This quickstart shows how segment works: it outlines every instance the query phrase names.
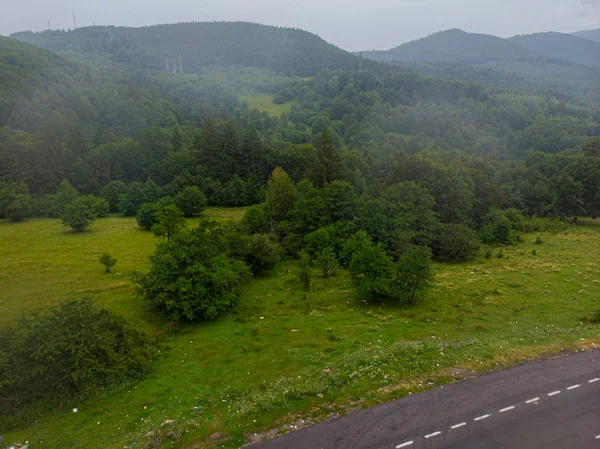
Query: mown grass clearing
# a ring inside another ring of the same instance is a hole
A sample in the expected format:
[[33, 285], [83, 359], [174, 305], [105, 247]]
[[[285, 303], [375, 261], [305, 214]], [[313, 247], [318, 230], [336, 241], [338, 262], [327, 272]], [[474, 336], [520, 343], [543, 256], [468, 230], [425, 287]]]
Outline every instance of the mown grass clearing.
[[292, 101], [281, 104], [274, 104], [273, 101], [274, 96], [269, 94], [256, 94], [254, 95], [243, 95], [239, 97], [240, 101], [248, 103], [250, 109], [257, 109], [262, 112], [265, 111], [274, 116], [281, 116], [282, 113], [290, 111], [291, 106], [294, 102]]
[[[600, 325], [583, 320], [599, 309], [600, 277], [600, 224], [589, 220], [567, 233], [543, 235], [544, 245], [534, 245], [536, 235], [526, 235], [524, 243], [503, 249], [503, 257], [481, 258], [469, 264], [437, 265], [437, 287], [418, 305], [399, 309], [390, 305], [369, 306], [356, 302], [346, 274], [340, 270], [336, 277], [324, 281], [315, 270], [311, 290], [305, 293], [298, 283], [296, 262], [283, 262], [268, 276], [254, 280], [243, 287], [237, 308], [216, 321], [175, 328], [151, 319], [142, 301], [134, 297], [130, 279], [116, 273], [144, 269], [155, 242], [151, 234], [136, 230], [135, 220], [110, 217], [96, 222], [87, 235], [66, 234], [57, 221], [35, 220], [16, 225], [1, 223], [0, 290], [11, 294], [2, 296], [2, 322], [11, 321], [23, 311], [84, 294], [94, 294], [100, 303], [165, 336], [160, 357], [150, 375], [136, 384], [126, 385], [84, 403], [66, 404], [64, 409], [51, 412], [29, 428], [5, 434], [5, 441], [29, 441], [46, 448], [197, 447], [236, 447], [266, 429], [298, 425], [300, 419], [316, 419], [415, 392], [430, 386], [531, 358], [543, 353], [600, 344]], [[94, 255], [110, 243], [119, 262], [112, 275], [104, 275]], [[77, 415], [69, 410], [78, 407]]]

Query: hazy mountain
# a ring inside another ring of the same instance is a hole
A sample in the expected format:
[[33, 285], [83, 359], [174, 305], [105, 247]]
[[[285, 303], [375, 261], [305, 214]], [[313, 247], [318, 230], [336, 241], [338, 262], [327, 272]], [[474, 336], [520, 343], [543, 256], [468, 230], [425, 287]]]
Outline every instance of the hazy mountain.
[[463, 64], [484, 64], [500, 60], [528, 60], [537, 59], [537, 55], [517, 44], [501, 38], [489, 35], [469, 33], [456, 29], [436, 33], [424, 38], [406, 43], [390, 50], [385, 51], [363, 52], [363, 56], [381, 61], [428, 62], [440, 61]]
[[551, 58], [555, 58], [575, 64], [590, 66], [600, 65], [600, 43], [579, 37], [567, 34], [551, 32], [526, 35], [521, 35], [511, 38], [510, 41], [518, 44], [534, 53]]
[[38, 130], [40, 117], [44, 117], [49, 122], [55, 124], [69, 120], [91, 118], [92, 110], [87, 97], [88, 93], [85, 88], [93, 85], [88, 68], [47, 51], [12, 39], [0, 36], [0, 126], [7, 125], [30, 131]]
[[81, 28], [70, 31], [46, 31], [38, 33], [27, 32], [17, 33], [11, 37], [63, 54], [79, 54], [96, 57], [109, 57], [112, 61], [129, 64], [140, 68], [166, 70], [168, 65], [170, 71], [194, 72], [203, 67], [241, 65], [291, 71], [301, 75], [312, 75], [323, 69], [356, 68], [360, 62], [356, 56], [328, 43], [316, 35], [302, 30], [238, 22], [213, 22], [209, 23], [186, 23], [135, 28], [121, 27], [93, 27]]
[[[362, 52], [363, 56], [374, 60], [401, 63], [437, 63], [467, 65], [478, 68], [483, 68], [515, 73], [543, 80], [584, 81], [599, 80], [597, 69], [584, 66], [581, 61], [594, 61], [596, 44], [573, 36], [548, 33], [532, 38], [526, 36], [504, 39], [490, 35], [476, 34], [454, 29], [437, 33], [421, 39], [406, 43], [398, 47], [385, 51]], [[439, 67], [435, 67], [435, 75], [454, 77], [458, 68], [449, 66], [446, 72]], [[555, 40], [561, 41], [560, 52], [553, 53], [549, 50]], [[538, 53], [522, 45], [520, 39], [533, 48], [539, 48], [543, 51]], [[561, 59], [560, 56], [569, 53], [569, 59]], [[561, 35], [568, 38], [560, 39]], [[431, 66], [426, 70], [431, 70]], [[489, 77], [489, 72], [485, 77]]]
[[597, 42], [600, 42], [600, 29], [595, 29], [591, 30], [585, 30], [578, 32], [572, 34], [572, 35]]
[[224, 113], [233, 109], [238, 103], [237, 97], [224, 90], [214, 79], [206, 77], [169, 75], [165, 73], [134, 70], [127, 72], [104, 70], [78, 62], [74, 62], [46, 50], [10, 38], [0, 37], [0, 125], [36, 134], [43, 125], [47, 125], [58, 134], [63, 134], [75, 124], [89, 131], [100, 122], [122, 135], [131, 135], [145, 128], [150, 124], [167, 122], [177, 117], [181, 120], [203, 117], [210, 111]]

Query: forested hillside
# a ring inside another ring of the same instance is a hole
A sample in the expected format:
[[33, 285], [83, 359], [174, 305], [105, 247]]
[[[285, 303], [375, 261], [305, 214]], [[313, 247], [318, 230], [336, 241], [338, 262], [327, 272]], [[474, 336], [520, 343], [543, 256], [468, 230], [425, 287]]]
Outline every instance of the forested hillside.
[[519, 45], [498, 37], [490, 35], [468, 33], [458, 29], [453, 29], [436, 33], [421, 39], [409, 42], [387, 51], [363, 52], [364, 57], [385, 61], [428, 62], [441, 61], [454, 63], [473, 64], [485, 64], [498, 61], [528, 61], [537, 59], [536, 55]]
[[600, 65], [600, 43], [568, 34], [552, 32], [514, 36], [509, 40], [514, 42], [536, 54], [569, 62], [575, 64], [589, 66], [596, 66]]
[[237, 104], [237, 99], [212, 79], [182, 75], [177, 81], [161, 73], [135, 71], [127, 72], [108, 72], [70, 61], [37, 47], [0, 36], [0, 125], [35, 134], [45, 125], [62, 138], [74, 126], [80, 127], [84, 134], [90, 138], [94, 127], [101, 126], [120, 136], [130, 136], [151, 125], [170, 126], [177, 121], [183, 121], [194, 118], [200, 121], [210, 110], [213, 114], [230, 113]]
[[[490, 205], [519, 207], [525, 213], [534, 213], [533, 206], [522, 204], [521, 196], [541, 195], [539, 191], [523, 192], [527, 185], [512, 165], [535, 153], [578, 156], [590, 136], [600, 135], [598, 111], [562, 95], [508, 90], [493, 78], [500, 72], [480, 70], [481, 76], [491, 76], [490, 87], [438, 78], [423, 78], [410, 70], [379, 64], [357, 70], [324, 70], [307, 79], [254, 68], [202, 68], [199, 75], [142, 70], [126, 65], [107, 66], [75, 64], [23, 43], [2, 39], [3, 59], [20, 55], [18, 65], [2, 65], [11, 80], [21, 79], [22, 67], [32, 67], [27, 76], [45, 80], [34, 64], [46, 64], [53, 68], [53, 80], [3, 92], [2, 127], [0, 131], [0, 182], [25, 182], [31, 195], [52, 194], [65, 179], [83, 194], [101, 194], [107, 186], [147, 184], [163, 194], [176, 194], [187, 186], [199, 186], [211, 205], [228, 206], [250, 205], [264, 199], [264, 182], [275, 167], [283, 167], [295, 182], [307, 178], [316, 186], [323, 186], [334, 180], [347, 180], [359, 193], [385, 180], [399, 155], [424, 154], [435, 167], [450, 159], [461, 162], [457, 172], [435, 175], [442, 180], [448, 175], [461, 196], [461, 221], [479, 220], [484, 211], [473, 208], [480, 181], [492, 172], [479, 173], [471, 168], [475, 158], [485, 158], [496, 173], [512, 171], [511, 179], [496, 180], [496, 187], [502, 190]], [[288, 102], [289, 111], [277, 116], [247, 106], [236, 98], [236, 92], [263, 89], [277, 102]], [[16, 113], [30, 102], [41, 102], [47, 109], [30, 107], [32, 120], [21, 120]], [[532, 182], [550, 186], [561, 171], [559, 159], [550, 158], [559, 170]], [[553, 213], [554, 196], [539, 197], [547, 205], [535, 213]], [[37, 202], [34, 214], [51, 214], [48, 204]], [[103, 33], [99, 42], [90, 38], [86, 45], [96, 49], [104, 45]], [[111, 199], [111, 210], [120, 210], [119, 201]], [[246, 31], [249, 24], [227, 24]], [[444, 188], [429, 186], [442, 196]], [[88, 107], [81, 112], [78, 108], [81, 102]], [[142, 204], [136, 200], [133, 212]], [[439, 205], [446, 200], [436, 196]], [[192, 29], [205, 24], [190, 24]]]
[[[543, 33], [538, 35], [522, 36], [506, 39], [488, 35], [469, 33], [459, 30], [449, 30], [431, 35], [425, 38], [409, 42], [387, 51], [361, 52], [364, 57], [376, 60], [397, 63], [438, 63], [466, 65], [476, 68], [493, 69], [500, 72], [493, 77], [501, 81], [498, 85], [504, 85], [503, 72], [517, 73], [529, 78], [528, 85], [540, 87], [548, 84], [548, 80], [557, 80], [569, 82], [595, 81], [599, 79], [598, 69], [594, 65], [597, 58], [595, 43], [567, 35], [556, 33]], [[466, 75], [455, 67], [446, 66], [447, 70], [439, 70], [439, 65], [435, 74], [454, 77], [458, 74], [458, 80], [473, 76], [473, 72]], [[575, 92], [572, 87], [561, 84], [560, 92], [567, 93]], [[557, 44], [557, 52], [553, 53], [551, 49]], [[477, 76], [482, 76], [480, 71]]]
[[357, 69], [360, 61], [357, 57], [330, 44], [313, 34], [301, 30], [238, 22], [198, 22], [135, 28], [100, 26], [83, 28], [67, 31], [52, 31], [15, 33], [12, 37], [63, 54], [81, 54], [89, 56], [101, 56], [108, 55], [113, 62], [124, 63], [142, 69], [153, 69], [173, 72], [196, 73], [203, 67], [235, 66], [236, 65], [262, 67], [294, 73], [303, 76], [311, 76], [324, 69]]
[[556, 79], [547, 79], [536, 76], [532, 76], [521, 73], [470, 65], [441, 62], [397, 62], [396, 66], [415, 71], [424, 77], [440, 77], [449, 78], [494, 88], [507, 88], [541, 94], [566, 95], [572, 97], [573, 101], [581, 102], [582, 104], [593, 105], [598, 104], [598, 99], [594, 92], [600, 91], [600, 84], [596, 81], [583, 81]]
[[585, 30], [574, 33], [572, 34], [575, 36], [586, 39], [591, 40], [596, 42], [600, 42], [600, 29], [594, 29], [590, 30]]
[[68, 122], [92, 121], [94, 114], [89, 99], [89, 90], [93, 83], [91, 72], [87, 67], [74, 63], [47, 51], [0, 36], [0, 126], [7, 126], [32, 132], [37, 131], [42, 120], [56, 128], [62, 128]]

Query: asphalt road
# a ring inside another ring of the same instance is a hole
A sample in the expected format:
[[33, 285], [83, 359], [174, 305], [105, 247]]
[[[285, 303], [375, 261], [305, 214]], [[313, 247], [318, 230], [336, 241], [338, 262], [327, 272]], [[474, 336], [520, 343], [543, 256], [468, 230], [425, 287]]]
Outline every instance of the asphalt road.
[[438, 388], [326, 422], [307, 427], [274, 439], [254, 444], [251, 449], [521, 449], [600, 449], [600, 351], [592, 351], [525, 365]]

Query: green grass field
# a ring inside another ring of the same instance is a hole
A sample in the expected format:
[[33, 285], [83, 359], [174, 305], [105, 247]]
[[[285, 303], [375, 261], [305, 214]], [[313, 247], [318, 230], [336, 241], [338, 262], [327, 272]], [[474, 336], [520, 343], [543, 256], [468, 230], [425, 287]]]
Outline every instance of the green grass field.
[[270, 116], [281, 116], [282, 113], [290, 111], [291, 106], [294, 102], [292, 101], [281, 104], [273, 104], [273, 95], [267, 94], [256, 94], [254, 95], [243, 95], [239, 97], [240, 101], [247, 102], [251, 109], [255, 108], [262, 112], [264, 111], [268, 112]]
[[[547, 354], [600, 344], [600, 326], [584, 319], [600, 309], [600, 223], [588, 221], [565, 233], [542, 235], [545, 244], [534, 245], [535, 235], [526, 235], [523, 244], [503, 249], [503, 257], [481, 258], [469, 264], [436, 265], [437, 285], [420, 303], [411, 307], [369, 306], [356, 301], [344, 270], [326, 281], [315, 271], [310, 291], [303, 291], [297, 279], [297, 263], [285, 261], [266, 277], [259, 278], [242, 287], [238, 307], [215, 321], [175, 328], [152, 318], [141, 299], [136, 298], [127, 272], [148, 268], [147, 258], [157, 241], [148, 233], [137, 229], [134, 219], [110, 217], [98, 220], [86, 234], [69, 234], [56, 220], [33, 220], [18, 224], [0, 223], [0, 298], [2, 324], [16, 319], [21, 313], [87, 294], [153, 333], [163, 336], [160, 356], [152, 372], [142, 380], [81, 403], [65, 404], [65, 409], [47, 413], [32, 426], [3, 434], [5, 442], [29, 440], [33, 447], [58, 448], [211, 447], [234, 448], [272, 428], [271, 435], [305, 423], [391, 399], [487, 370], [496, 369]], [[96, 257], [105, 249], [119, 259], [113, 274], [105, 275]], [[219, 219], [237, 218], [244, 212], [235, 210], [209, 210], [206, 214]], [[78, 407], [77, 415], [69, 410]]]

